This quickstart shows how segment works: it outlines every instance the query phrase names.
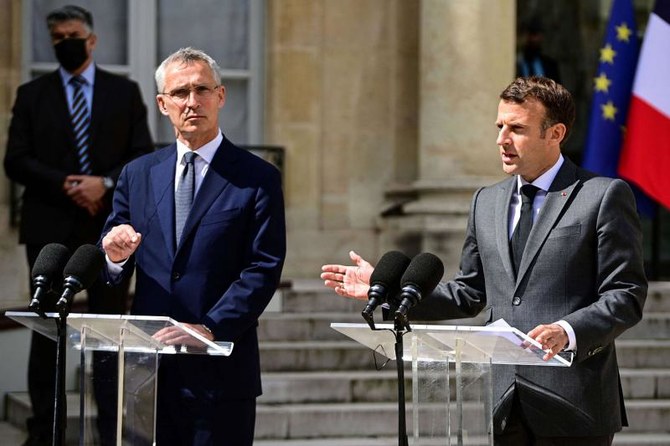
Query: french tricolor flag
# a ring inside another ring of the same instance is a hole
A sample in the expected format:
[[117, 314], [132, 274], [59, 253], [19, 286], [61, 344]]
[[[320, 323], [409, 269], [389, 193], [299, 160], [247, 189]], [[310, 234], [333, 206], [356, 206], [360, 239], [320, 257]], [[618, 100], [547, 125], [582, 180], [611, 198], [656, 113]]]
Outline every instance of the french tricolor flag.
[[657, 0], [654, 10], [650, 17], [645, 34], [637, 67], [627, 122], [627, 128], [619, 164], [619, 172], [620, 176], [634, 183], [650, 196], [666, 207], [670, 209], [670, 0]]

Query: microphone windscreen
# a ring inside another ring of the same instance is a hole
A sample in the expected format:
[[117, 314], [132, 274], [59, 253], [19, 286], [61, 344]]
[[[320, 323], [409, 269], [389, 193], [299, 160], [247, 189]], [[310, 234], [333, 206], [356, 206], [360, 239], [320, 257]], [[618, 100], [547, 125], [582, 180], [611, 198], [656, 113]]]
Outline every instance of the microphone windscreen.
[[399, 291], [400, 278], [407, 268], [410, 263], [410, 258], [403, 253], [398, 251], [389, 251], [382, 256], [373, 271], [370, 278], [370, 285], [384, 285], [387, 289]]
[[401, 278], [401, 287], [409, 286], [413, 286], [424, 295], [431, 293], [440, 281], [444, 273], [444, 266], [441, 260], [436, 256], [430, 253], [421, 253], [414, 257]]
[[32, 278], [39, 276], [45, 276], [51, 278], [60, 278], [67, 262], [70, 257], [70, 252], [68, 248], [61, 244], [55, 243], [51, 243], [44, 246], [38, 255], [33, 266], [32, 273]]
[[105, 257], [103, 251], [93, 245], [87, 244], [79, 247], [72, 256], [64, 268], [63, 275], [66, 277], [70, 276], [75, 278], [80, 281], [84, 289], [88, 288], [94, 282], [105, 263]]

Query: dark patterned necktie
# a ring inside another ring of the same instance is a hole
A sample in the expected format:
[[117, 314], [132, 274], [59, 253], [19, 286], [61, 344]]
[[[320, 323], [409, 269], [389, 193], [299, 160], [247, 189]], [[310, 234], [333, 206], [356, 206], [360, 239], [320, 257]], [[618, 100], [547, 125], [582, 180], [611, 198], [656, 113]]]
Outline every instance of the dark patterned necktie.
[[522, 201], [520, 218], [514, 230], [510, 243], [512, 260], [515, 269], [515, 273], [518, 273], [519, 268], [527, 240], [532, 227], [533, 201], [539, 189], [535, 186], [528, 184], [521, 186], [521, 195]]
[[86, 82], [84, 78], [80, 76], [75, 76], [68, 81], [74, 87], [74, 93], [72, 103], [72, 111], [71, 116], [76, 145], [78, 158], [80, 166], [80, 172], [84, 174], [92, 174], [91, 163], [89, 155], [89, 145], [90, 137], [89, 133], [90, 123], [90, 112], [83, 91], [83, 86]]
[[176, 244], [179, 246], [184, 226], [189, 213], [192, 206], [195, 188], [195, 168], [194, 163], [195, 159], [198, 155], [190, 150], [183, 157], [185, 165], [175, 195], [175, 224]]

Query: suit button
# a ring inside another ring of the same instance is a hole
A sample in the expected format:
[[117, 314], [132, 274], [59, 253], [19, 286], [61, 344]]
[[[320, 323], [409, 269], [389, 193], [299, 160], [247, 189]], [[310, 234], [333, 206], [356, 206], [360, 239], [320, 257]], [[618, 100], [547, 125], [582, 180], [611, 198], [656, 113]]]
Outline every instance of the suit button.
[[514, 296], [512, 302], [513, 305], [515, 306], [519, 306], [521, 304], [522, 300], [520, 297], [516, 296]]
[[174, 272], [172, 275], [172, 279], [175, 280], [175, 281], [180, 279], [181, 278], [181, 274], [178, 272]]

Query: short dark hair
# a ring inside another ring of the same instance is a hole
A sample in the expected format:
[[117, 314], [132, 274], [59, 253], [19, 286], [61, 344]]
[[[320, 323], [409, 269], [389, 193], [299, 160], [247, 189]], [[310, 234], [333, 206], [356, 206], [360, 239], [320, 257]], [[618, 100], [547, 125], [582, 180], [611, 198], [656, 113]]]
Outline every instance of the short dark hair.
[[516, 79], [507, 87], [503, 91], [500, 95], [500, 100], [522, 104], [528, 100], [536, 100], [542, 104], [546, 110], [542, 128], [543, 132], [553, 125], [560, 123], [566, 125], [566, 136], [564, 140], [568, 137], [573, 126], [576, 114], [574, 100], [570, 92], [560, 84], [546, 77], [534, 76], [528, 77], [520, 77]]
[[93, 29], [93, 19], [92, 15], [89, 11], [82, 7], [74, 5], [67, 5], [50, 12], [47, 16], [46, 20], [49, 31], [57, 24], [70, 20], [78, 20], [85, 24], [91, 32]]

